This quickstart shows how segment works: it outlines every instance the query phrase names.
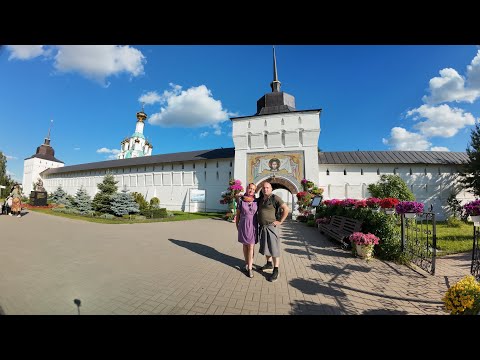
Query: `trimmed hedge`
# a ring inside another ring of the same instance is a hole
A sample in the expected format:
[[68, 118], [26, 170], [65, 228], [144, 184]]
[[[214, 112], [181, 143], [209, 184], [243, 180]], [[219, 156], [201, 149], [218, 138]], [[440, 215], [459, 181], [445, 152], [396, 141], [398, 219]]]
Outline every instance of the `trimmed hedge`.
[[147, 218], [164, 218], [168, 216], [166, 208], [161, 208], [159, 209], [144, 209], [139, 213]]

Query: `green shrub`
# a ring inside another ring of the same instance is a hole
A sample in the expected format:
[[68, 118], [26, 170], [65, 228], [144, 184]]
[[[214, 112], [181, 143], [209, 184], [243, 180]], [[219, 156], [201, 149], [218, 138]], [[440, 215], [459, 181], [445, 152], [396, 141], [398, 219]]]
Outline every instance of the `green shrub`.
[[307, 226], [311, 227], [315, 227], [315, 220], [313, 219], [309, 219], [307, 222]]
[[450, 216], [447, 220], [446, 223], [448, 227], [458, 228], [461, 227], [462, 221], [454, 216]]
[[166, 208], [160, 208], [158, 209], [147, 209], [143, 210], [140, 214], [148, 218], [164, 218], [168, 216], [168, 214]]
[[362, 227], [361, 232], [373, 234], [380, 238], [380, 244], [375, 246], [374, 250], [376, 255], [381, 259], [386, 260], [390, 260], [401, 261], [401, 233], [396, 225], [398, 220], [396, 215], [387, 215], [382, 212], [377, 212], [367, 208], [347, 208], [340, 206], [321, 206], [317, 208], [316, 218], [338, 215], [362, 221]]
[[107, 213], [104, 214], [103, 215], [102, 213], [101, 218], [110, 219], [114, 219], [115, 217], [114, 215]]
[[154, 198], [150, 199], [150, 208], [153, 209], [158, 209], [160, 204], [160, 200], [156, 197], [152, 197]]

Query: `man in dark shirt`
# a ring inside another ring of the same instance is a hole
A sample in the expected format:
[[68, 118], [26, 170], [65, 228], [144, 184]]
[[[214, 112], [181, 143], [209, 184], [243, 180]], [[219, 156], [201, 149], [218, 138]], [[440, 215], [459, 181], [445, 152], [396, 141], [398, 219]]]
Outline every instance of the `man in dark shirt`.
[[[266, 256], [267, 263], [262, 268], [263, 271], [268, 271], [273, 270], [269, 281], [273, 282], [278, 279], [279, 271], [278, 269], [280, 260], [280, 239], [278, 233], [278, 226], [283, 224], [289, 213], [289, 207], [283, 202], [281, 198], [272, 193], [272, 185], [268, 182], [264, 182], [262, 189], [263, 193], [258, 202], [258, 218], [259, 230], [258, 234], [259, 238], [260, 248], [259, 252]], [[280, 221], [276, 219], [276, 213], [279, 208], [283, 210]], [[272, 256], [273, 258], [273, 265], [272, 262]]]

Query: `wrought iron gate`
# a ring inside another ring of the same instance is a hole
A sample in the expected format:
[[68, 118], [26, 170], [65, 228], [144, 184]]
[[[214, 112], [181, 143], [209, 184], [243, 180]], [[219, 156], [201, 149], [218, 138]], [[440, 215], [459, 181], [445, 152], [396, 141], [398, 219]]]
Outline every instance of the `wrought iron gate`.
[[404, 213], [401, 216], [401, 236], [402, 242], [401, 246], [402, 250], [410, 261], [422, 269], [433, 275], [435, 274], [436, 242], [436, 225], [435, 214], [430, 212], [424, 212], [426, 213], [417, 214], [415, 218], [406, 218]]
[[[473, 247], [472, 252], [471, 273], [476, 279], [480, 281], [480, 246], [479, 242], [480, 234], [480, 226], [478, 226], [474, 225]], [[473, 223], [476, 224], [478, 223]]]

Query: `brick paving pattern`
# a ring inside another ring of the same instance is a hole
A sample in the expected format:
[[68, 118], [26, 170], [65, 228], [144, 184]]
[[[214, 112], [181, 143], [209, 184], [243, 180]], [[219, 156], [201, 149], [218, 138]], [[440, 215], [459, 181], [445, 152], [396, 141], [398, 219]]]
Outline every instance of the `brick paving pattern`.
[[[327, 239], [315, 229], [292, 221], [285, 223], [282, 228], [283, 240], [279, 280], [273, 284], [266, 280], [268, 275], [256, 270], [254, 278], [250, 279], [239, 270], [244, 265], [241, 246], [236, 240], [235, 224], [213, 219], [161, 223], [116, 225], [91, 223], [30, 212], [21, 218], [0, 216], [0, 314], [78, 314], [73, 299], [81, 299], [80, 314], [153, 314], [202, 315], [311, 314], [328, 315], [351, 314], [444, 314], [441, 299], [450, 284], [469, 273], [471, 252], [437, 258], [437, 275], [431, 276], [421, 270], [374, 259], [369, 262], [353, 257], [350, 252], [340, 249], [335, 242]], [[266, 262], [256, 246], [254, 264], [260, 267]]]

